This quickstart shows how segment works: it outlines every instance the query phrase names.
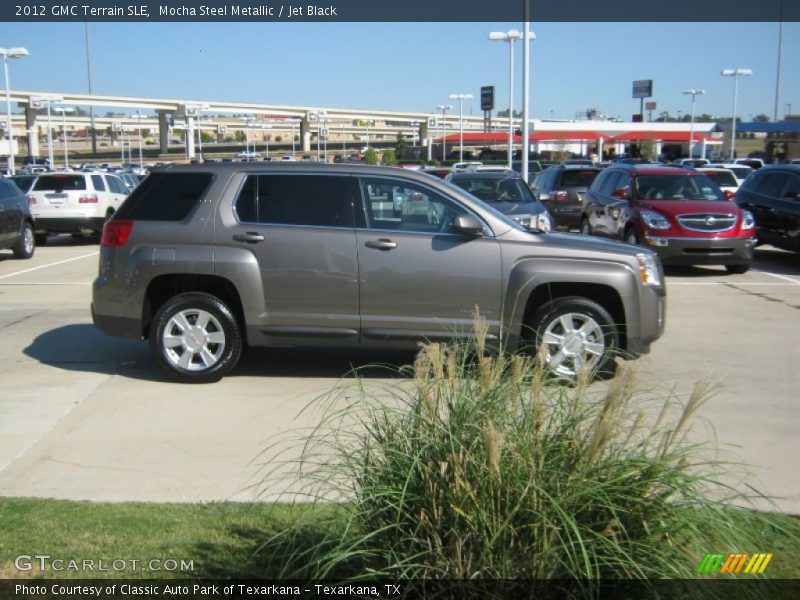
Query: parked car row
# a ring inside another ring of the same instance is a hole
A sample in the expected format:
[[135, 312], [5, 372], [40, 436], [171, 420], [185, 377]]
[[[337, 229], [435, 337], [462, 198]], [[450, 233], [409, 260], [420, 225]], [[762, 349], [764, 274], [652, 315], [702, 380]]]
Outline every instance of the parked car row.
[[12, 249], [16, 258], [31, 258], [37, 245], [44, 245], [51, 234], [70, 233], [74, 238], [93, 237], [99, 238], [105, 221], [118, 209], [122, 202], [139, 184], [144, 177], [126, 171], [116, 172], [79, 170], [36, 173], [22, 173], [6, 178], [0, 178], [0, 249]]

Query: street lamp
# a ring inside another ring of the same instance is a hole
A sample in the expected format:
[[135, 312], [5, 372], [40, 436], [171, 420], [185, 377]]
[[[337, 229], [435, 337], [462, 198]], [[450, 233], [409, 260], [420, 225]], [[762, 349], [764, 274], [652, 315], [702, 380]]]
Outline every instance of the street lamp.
[[65, 117], [66, 113], [70, 113], [75, 112], [75, 109], [68, 107], [54, 107], [53, 111], [54, 110], [61, 113], [62, 117], [62, 130], [64, 149], [64, 165], [66, 170], [70, 169], [69, 168], [68, 157], [68, 146], [66, 126], [66, 119]]
[[688, 146], [690, 160], [693, 156], [692, 147], [694, 139], [693, 136], [694, 128], [695, 106], [695, 100], [697, 95], [704, 95], [705, 91], [702, 89], [690, 89], [685, 91], [684, 89], [683, 94], [687, 95], [691, 95], [691, 106], [690, 129], [689, 148]]
[[241, 120], [245, 122], [246, 143], [246, 149], [245, 153], [246, 157], [246, 162], [250, 161], [249, 131], [249, 126], [255, 122], [255, 117], [251, 115], [252, 116], [240, 117], [240, 121]]
[[12, 129], [11, 117], [10, 84], [8, 65], [8, 60], [13, 59], [22, 58], [29, 55], [29, 51], [23, 47], [7, 48], [0, 48], [0, 54], [3, 58], [6, 95], [7, 122], [6, 129], [6, 136], [9, 146], [8, 150], [9, 152], [7, 164], [10, 176], [15, 174], [15, 166]]
[[451, 110], [454, 108], [450, 105], [438, 105], [436, 109], [442, 111], [442, 119], [440, 128], [442, 137], [442, 161], [446, 160], [446, 139], [445, 124], [446, 112]]
[[[139, 155], [140, 171], [143, 171], [142, 133], [141, 130], [141, 120], [148, 118], [147, 115], [140, 114], [140, 110], [137, 109], [135, 115], [130, 115], [137, 119], [137, 124], [139, 143]], [[202, 146], [200, 152], [202, 162]]]
[[739, 77], [752, 75], [752, 70], [748, 68], [737, 68], [733, 69], [724, 69], [720, 72], [722, 76], [729, 76], [734, 78], [734, 89], [732, 122], [730, 159], [733, 163], [735, 156], [736, 130], [737, 97], [738, 95], [738, 85]]
[[[513, 66], [514, 60], [514, 42], [523, 39], [523, 34], [514, 28], [506, 32], [491, 32], [488, 39], [491, 41], [503, 41], [509, 43], [509, 108], [508, 159], [508, 168], [512, 169], [513, 139], [513, 100], [514, 78], [514, 70]], [[528, 39], [535, 39], [535, 37], [531, 32]]]
[[459, 93], [461, 94], [450, 94], [449, 97], [451, 99], [455, 99], [459, 100], [459, 115], [460, 137], [459, 162], [463, 162], [463, 100], [473, 99], [473, 94]]
[[48, 149], [49, 165], [52, 170], [54, 163], [54, 159], [52, 139], [51, 104], [64, 101], [62, 97], [53, 95], [31, 97], [31, 102], [35, 105], [39, 105], [46, 104], [47, 108], [47, 115], [48, 119], [47, 124], [47, 131]]

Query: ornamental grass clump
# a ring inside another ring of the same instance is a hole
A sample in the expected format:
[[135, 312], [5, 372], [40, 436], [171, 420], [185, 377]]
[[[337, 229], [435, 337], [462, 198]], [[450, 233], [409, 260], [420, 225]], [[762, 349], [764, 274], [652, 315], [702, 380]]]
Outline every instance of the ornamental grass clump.
[[[326, 422], [309, 437], [302, 474], [313, 497], [336, 498], [338, 508], [336, 534], [288, 555], [281, 576], [428, 578], [614, 578], [689, 577], [708, 548], [746, 549], [750, 533], [739, 526], [728, 505], [745, 499], [722, 483], [728, 466], [714, 461], [708, 447], [686, 439], [696, 412], [715, 392], [709, 381], [699, 381], [685, 404], [671, 398], [654, 398], [642, 391], [632, 365], [622, 362], [615, 380], [589, 388], [590, 373], [581, 373], [569, 387], [548, 375], [544, 356], [490, 354], [481, 338], [481, 322], [477, 324], [478, 339], [460, 345], [424, 344], [407, 378], [394, 385], [357, 384], [337, 391], [351, 398], [345, 410], [331, 411]], [[269, 548], [289, 548], [293, 532], [287, 529], [269, 542]]]

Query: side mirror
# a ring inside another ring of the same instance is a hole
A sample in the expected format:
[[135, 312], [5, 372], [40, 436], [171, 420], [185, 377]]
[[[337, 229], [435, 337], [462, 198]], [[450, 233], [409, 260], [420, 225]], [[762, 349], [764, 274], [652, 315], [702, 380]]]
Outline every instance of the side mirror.
[[613, 197], [625, 200], [629, 200], [629, 195], [626, 189], [627, 188], [618, 188], [613, 191], [612, 194]]
[[454, 219], [451, 230], [454, 233], [472, 237], [481, 237], [484, 233], [484, 229], [483, 225], [475, 216], [468, 214], [462, 214], [456, 216]]

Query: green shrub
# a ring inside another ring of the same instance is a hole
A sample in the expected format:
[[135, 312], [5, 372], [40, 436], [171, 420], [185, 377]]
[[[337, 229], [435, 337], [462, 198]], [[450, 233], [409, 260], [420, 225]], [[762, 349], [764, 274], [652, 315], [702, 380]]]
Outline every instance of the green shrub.
[[706, 551], [761, 549], [753, 519], [745, 526], [728, 504], [748, 500], [723, 482], [730, 466], [713, 459], [708, 446], [688, 442], [687, 434], [695, 412], [714, 392], [708, 381], [699, 381], [685, 404], [641, 390], [631, 363], [621, 363], [616, 380], [589, 388], [587, 372], [570, 388], [547, 376], [543, 356], [489, 354], [484, 347], [485, 321], [476, 320], [477, 340], [456, 346], [425, 344], [412, 369], [413, 378], [383, 386], [358, 379], [328, 398], [331, 407], [347, 397], [347, 408], [329, 411], [326, 419], [308, 438], [299, 475], [313, 501], [338, 501], [337, 532], [307, 545], [296, 542], [309, 539], [307, 527], [291, 528], [271, 539], [264, 550], [283, 557], [282, 576], [309, 577], [466, 578], [564, 578], [585, 581], [600, 578], [691, 578]]
[[394, 149], [388, 149], [383, 152], [382, 158], [382, 164], [389, 166], [393, 166], [397, 164], [396, 155]]
[[365, 164], [376, 165], [378, 161], [376, 152], [373, 148], [369, 148], [364, 152], [363, 161]]

